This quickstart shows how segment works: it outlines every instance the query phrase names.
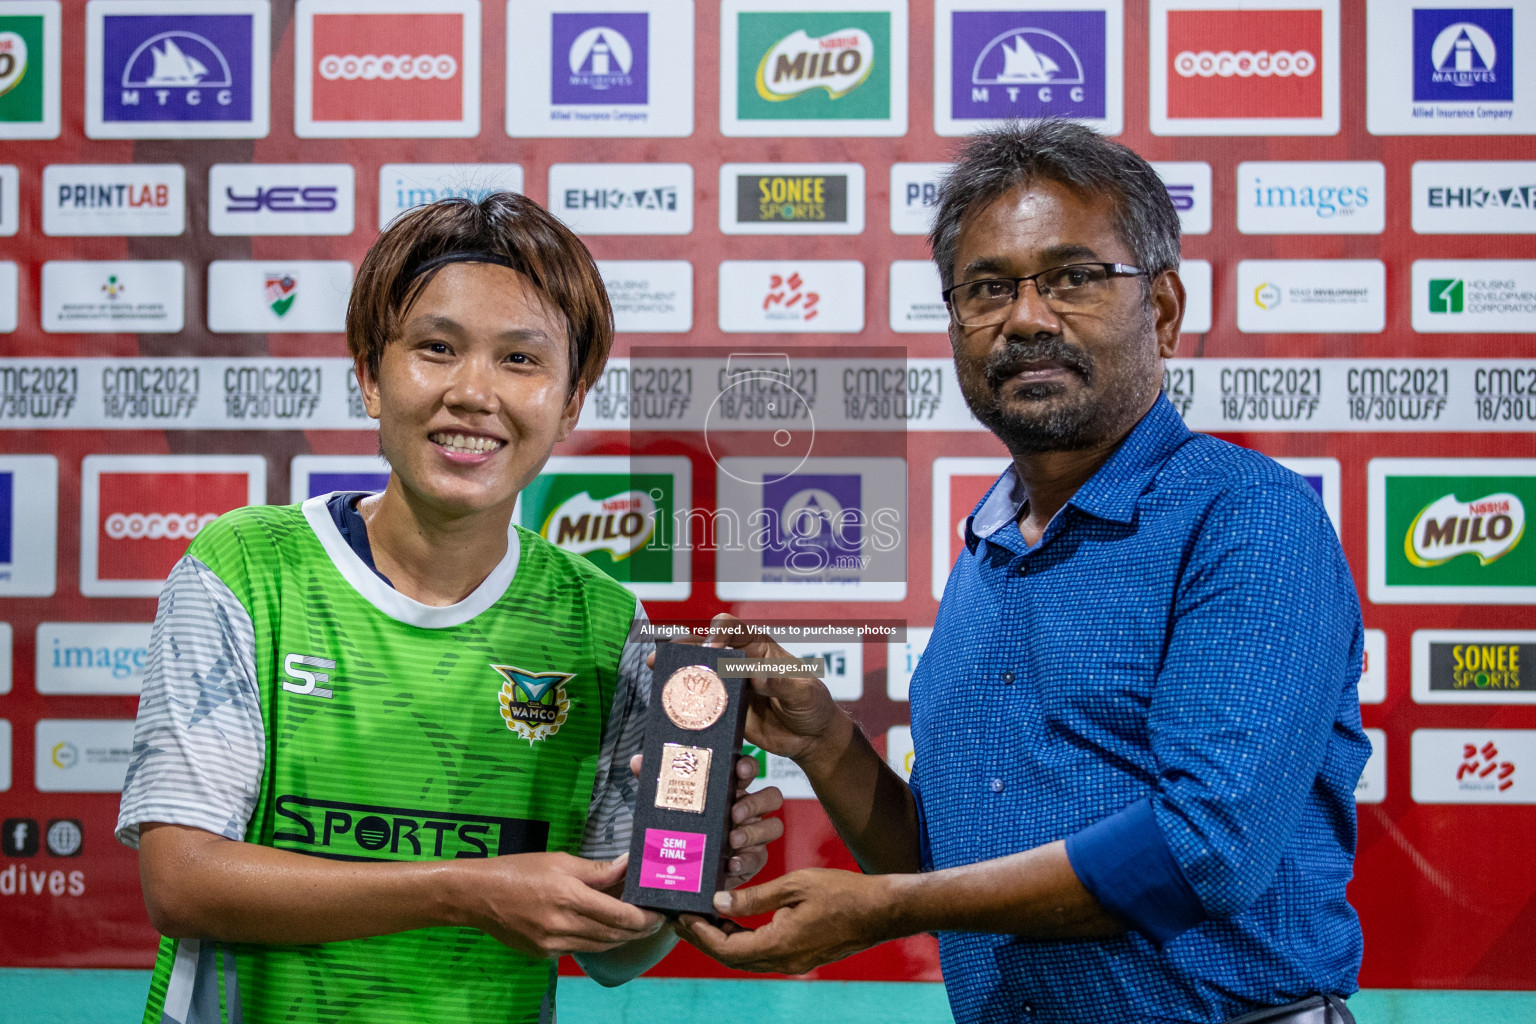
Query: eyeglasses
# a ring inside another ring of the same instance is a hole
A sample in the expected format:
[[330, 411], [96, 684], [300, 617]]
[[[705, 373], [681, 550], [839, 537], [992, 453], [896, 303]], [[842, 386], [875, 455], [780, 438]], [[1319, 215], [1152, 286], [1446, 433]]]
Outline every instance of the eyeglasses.
[[1003, 323], [1008, 319], [1024, 284], [1033, 281], [1040, 296], [1053, 311], [1067, 312], [1091, 308], [1104, 300], [1109, 293], [1111, 278], [1142, 276], [1148, 272], [1135, 266], [1118, 263], [1076, 263], [1053, 268], [1023, 277], [985, 279], [958, 284], [944, 292], [943, 296], [956, 323], [964, 327], [989, 326]]

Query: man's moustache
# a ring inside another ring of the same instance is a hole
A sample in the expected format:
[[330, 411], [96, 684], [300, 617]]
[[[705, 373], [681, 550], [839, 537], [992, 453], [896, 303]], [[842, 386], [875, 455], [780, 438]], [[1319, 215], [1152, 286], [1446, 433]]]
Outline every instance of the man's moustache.
[[985, 379], [993, 389], [999, 388], [1007, 381], [1033, 364], [1044, 362], [1054, 363], [1077, 373], [1086, 380], [1092, 380], [1093, 362], [1087, 353], [1057, 337], [1026, 342], [1008, 342], [1006, 347], [989, 355], [984, 368]]

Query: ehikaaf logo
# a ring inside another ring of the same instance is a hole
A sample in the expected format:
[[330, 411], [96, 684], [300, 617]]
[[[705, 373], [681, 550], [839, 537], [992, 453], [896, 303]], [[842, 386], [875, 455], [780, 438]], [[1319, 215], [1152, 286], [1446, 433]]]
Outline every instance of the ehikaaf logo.
[[440, 3], [374, 5], [334, 0], [300, 0], [297, 11], [298, 29], [295, 133], [303, 137], [468, 137], [479, 133], [479, 5], [461, 0], [446, 0]]
[[82, 465], [82, 542], [81, 591], [88, 596], [150, 596], [157, 594], [167, 575], [198, 533], [224, 512], [264, 500], [265, 460], [258, 456], [87, 456]]

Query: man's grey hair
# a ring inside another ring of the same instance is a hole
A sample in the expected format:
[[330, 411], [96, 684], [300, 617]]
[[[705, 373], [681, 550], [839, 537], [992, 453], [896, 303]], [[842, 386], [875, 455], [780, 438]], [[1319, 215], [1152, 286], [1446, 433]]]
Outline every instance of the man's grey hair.
[[1177, 214], [1161, 179], [1147, 162], [1129, 148], [1109, 140], [1084, 125], [1062, 119], [1016, 120], [976, 134], [966, 143], [939, 188], [935, 220], [928, 238], [945, 290], [954, 284], [955, 256], [965, 218], [1019, 186], [1042, 180], [1057, 182], [1085, 196], [1105, 196], [1113, 201], [1115, 231], [1134, 255], [1136, 265], [1148, 272], [1149, 281], [1164, 271], [1178, 268], [1180, 261], [1180, 228]]

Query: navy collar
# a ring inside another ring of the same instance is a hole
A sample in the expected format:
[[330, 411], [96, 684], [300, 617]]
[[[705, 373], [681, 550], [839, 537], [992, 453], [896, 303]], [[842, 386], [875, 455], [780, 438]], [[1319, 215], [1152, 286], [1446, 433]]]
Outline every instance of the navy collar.
[[[1092, 476], [1078, 490], [1066, 504], [1099, 519], [1128, 524], [1133, 521], [1137, 501], [1172, 454], [1193, 435], [1166, 397], [1162, 395]], [[973, 554], [979, 541], [1016, 522], [1027, 498], [1014, 465], [1009, 466], [966, 523], [966, 545]]]

